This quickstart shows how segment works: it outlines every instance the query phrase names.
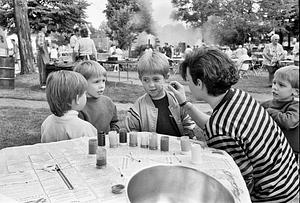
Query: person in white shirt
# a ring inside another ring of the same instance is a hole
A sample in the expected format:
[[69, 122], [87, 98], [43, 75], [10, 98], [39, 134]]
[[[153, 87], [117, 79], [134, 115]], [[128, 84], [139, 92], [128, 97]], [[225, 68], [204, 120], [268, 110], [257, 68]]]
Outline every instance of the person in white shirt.
[[189, 46], [191, 45], [187, 45], [187, 48], [185, 49], [184, 56], [185, 56], [193, 52], [193, 49]]
[[299, 41], [297, 41], [294, 46], [292, 52], [292, 53], [294, 57], [294, 65], [299, 66]]
[[279, 42], [279, 36], [278, 34], [274, 34], [271, 38], [271, 43], [265, 45], [265, 47], [263, 51], [263, 56], [264, 58], [263, 63], [264, 67], [268, 70], [269, 74], [269, 87], [272, 87], [272, 85], [274, 74], [276, 71], [276, 70], [280, 68], [279, 62], [285, 57], [284, 50], [281, 44], [277, 43]]
[[118, 57], [118, 61], [119, 60], [123, 59], [123, 53], [122, 49], [118, 46], [116, 48], [115, 54], [116, 53], [115, 55]]
[[152, 54], [153, 50], [152, 47], [149, 43], [148, 45], [147, 43], [146, 48], [144, 52], [151, 52]]
[[[123, 58], [123, 53], [122, 49], [118, 46], [116, 46], [116, 48], [112, 55], [112, 56], [117, 57], [117, 60], [122, 60]], [[120, 67], [122, 67], [121, 64], [114, 64], [114, 72], [118, 72]]]
[[73, 52], [72, 57], [73, 61], [75, 61], [75, 54], [74, 50], [75, 46], [78, 41], [80, 37], [80, 32], [79, 28], [76, 27], [74, 30], [74, 32], [70, 39], [70, 46]]
[[244, 74], [250, 69], [250, 65], [252, 62], [252, 58], [248, 56], [246, 48], [245, 50], [242, 50], [242, 54], [239, 58], [237, 62], [237, 67], [240, 78], [243, 77]]
[[78, 116], [79, 112], [85, 107], [87, 99], [86, 94], [88, 85], [87, 81], [84, 76], [79, 73], [72, 71], [61, 70], [50, 73], [47, 79], [46, 84], [46, 95], [49, 106], [52, 114], [47, 117], [42, 124], [41, 129], [41, 142], [45, 143], [71, 139], [88, 136], [87, 137], [97, 136], [97, 129], [90, 123], [79, 118]]
[[111, 44], [111, 47], [109, 49], [109, 53], [110, 55], [114, 55], [116, 51], [116, 46], [113, 44]]
[[232, 58], [233, 53], [230, 47], [229, 46], [227, 47], [226, 48], [224, 52], [229, 58]]
[[243, 48], [242, 44], [241, 46], [240, 44], [236, 50], [235, 49], [235, 54], [236, 58], [240, 58], [243, 54], [243, 51], [247, 49]]
[[89, 38], [88, 34], [88, 30], [86, 28], [82, 28], [80, 32], [81, 33], [81, 37], [75, 45], [74, 50], [76, 57], [77, 60], [96, 60], [97, 62], [97, 51], [93, 40]]
[[58, 54], [59, 56], [58, 52], [58, 49], [56, 45], [57, 44], [52, 44], [50, 51], [50, 61], [54, 61], [58, 60]]

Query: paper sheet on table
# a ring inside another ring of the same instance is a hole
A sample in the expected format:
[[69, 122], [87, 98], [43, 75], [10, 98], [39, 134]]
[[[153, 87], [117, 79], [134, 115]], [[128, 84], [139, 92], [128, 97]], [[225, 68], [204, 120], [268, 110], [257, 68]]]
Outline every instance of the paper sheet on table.
[[35, 200], [42, 199], [47, 200], [47, 197], [44, 192], [41, 186], [39, 181], [32, 170], [28, 172], [18, 173], [13, 173], [2, 175], [0, 177], [1, 181], [0, 186], [0, 193], [4, 194], [9, 197], [17, 201], [22, 202], [37, 201]]

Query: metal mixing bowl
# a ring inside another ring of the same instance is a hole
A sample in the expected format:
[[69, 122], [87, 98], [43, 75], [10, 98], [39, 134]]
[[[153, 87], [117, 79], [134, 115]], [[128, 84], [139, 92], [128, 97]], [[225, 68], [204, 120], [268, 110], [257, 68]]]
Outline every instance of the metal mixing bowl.
[[220, 183], [215, 179], [204, 173], [192, 168], [181, 166], [175, 166], [159, 165], [153, 167], [147, 168], [140, 171], [130, 179], [127, 185], [127, 197], [131, 203], [203, 203], [234, 203], [233, 195]]

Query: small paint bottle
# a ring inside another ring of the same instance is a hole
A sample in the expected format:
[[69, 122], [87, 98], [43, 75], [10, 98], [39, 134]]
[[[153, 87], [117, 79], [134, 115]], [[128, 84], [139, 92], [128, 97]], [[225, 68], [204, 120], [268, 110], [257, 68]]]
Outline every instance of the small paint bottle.
[[106, 167], [107, 162], [106, 161], [107, 157], [106, 157], [107, 155], [105, 147], [105, 133], [102, 131], [101, 130], [98, 134], [98, 144], [96, 156], [96, 168], [100, 168], [99, 169]]
[[127, 143], [127, 130], [125, 128], [121, 128], [119, 131], [119, 135], [120, 145], [126, 145]]

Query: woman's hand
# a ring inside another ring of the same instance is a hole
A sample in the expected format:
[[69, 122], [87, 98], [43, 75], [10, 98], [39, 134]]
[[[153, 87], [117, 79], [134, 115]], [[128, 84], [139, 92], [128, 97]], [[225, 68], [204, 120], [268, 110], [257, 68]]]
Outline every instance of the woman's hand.
[[181, 104], [186, 101], [186, 98], [184, 86], [180, 84], [180, 83], [176, 81], [173, 81], [169, 83], [168, 88], [169, 90], [173, 92], [175, 96], [179, 103], [180, 104]]

